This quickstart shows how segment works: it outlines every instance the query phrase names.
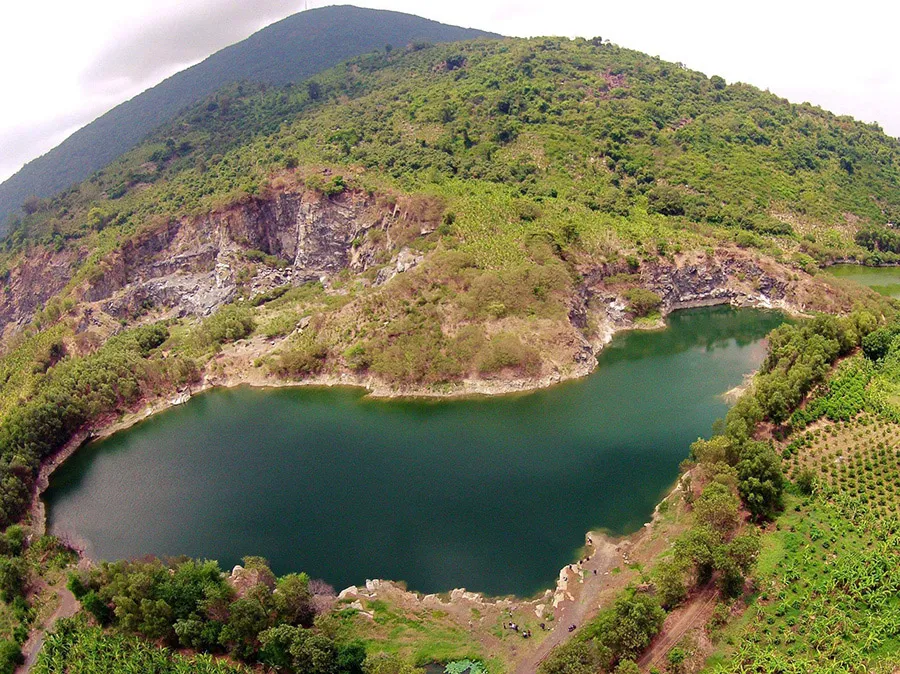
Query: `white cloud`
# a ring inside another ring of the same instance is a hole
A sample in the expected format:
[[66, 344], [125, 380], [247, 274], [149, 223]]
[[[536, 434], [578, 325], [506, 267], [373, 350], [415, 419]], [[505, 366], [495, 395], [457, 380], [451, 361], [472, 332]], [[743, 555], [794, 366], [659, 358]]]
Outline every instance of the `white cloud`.
[[[879, 123], [892, 135], [900, 135], [900, 69], [895, 68], [894, 31], [900, 11], [882, 0], [859, 0], [852, 5], [802, 0], [763, 0], [741, 3], [701, 0], [646, 0], [642, 2], [466, 0], [451, 3], [416, 0], [356, 0], [358, 5], [403, 11], [450, 23], [518, 36], [557, 35], [592, 37], [596, 35], [729, 80], [749, 82], [797, 102], [809, 101], [836, 112]], [[0, 108], [0, 179], [4, 179], [33, 157], [53, 147], [70, 131], [202, 57], [303, 6], [303, 0], [59, 0], [16, 4], [9, 0], [0, 12], [0, 89], [11, 96]], [[310, 0], [310, 7], [332, 3]]]

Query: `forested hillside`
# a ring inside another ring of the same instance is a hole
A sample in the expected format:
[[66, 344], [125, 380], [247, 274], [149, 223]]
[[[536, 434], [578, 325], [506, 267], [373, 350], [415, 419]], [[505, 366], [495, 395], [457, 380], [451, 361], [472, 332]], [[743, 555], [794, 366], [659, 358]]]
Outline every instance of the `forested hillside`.
[[[209, 98], [74, 192], [34, 205], [12, 240], [82, 237], [98, 226], [86, 216], [90, 206], [100, 208], [106, 220], [138, 228], [152, 215], [172, 217], [201, 212], [263, 191], [275, 173], [301, 165], [344, 165], [366, 169], [369, 181], [382, 180], [404, 189], [476, 196], [461, 211], [501, 200], [523, 212], [512, 229], [494, 219], [491, 236], [517, 236], [524, 230], [549, 227], [595, 242], [603, 229], [619, 232], [653, 221], [658, 233], [641, 242], [645, 253], [655, 245], [719, 231], [750, 245], [762, 245], [765, 236], [782, 250], [823, 260], [863, 250], [853, 241], [860, 224], [879, 231], [897, 219], [900, 201], [897, 190], [900, 143], [874, 126], [787, 101], [744, 84], [733, 84], [606, 43], [549, 39], [469, 43], [444, 47], [382, 51], [359, 58], [300, 87], [276, 88], [231, 87]], [[484, 215], [459, 211], [460, 226], [472, 239], [471, 218], [485, 225]], [[511, 212], [509, 208], [490, 208], [489, 219]], [[871, 236], [861, 242], [872, 250], [879, 246]], [[691, 232], [677, 235], [664, 233], [672, 228]]]
[[115, 108], [74, 134], [56, 148], [30, 163], [0, 186], [0, 234], [4, 231], [7, 217], [18, 210], [29, 196], [47, 197], [82, 180], [137, 144], [156, 127], [169, 121], [180, 111], [227, 84], [242, 81], [279, 85], [301, 81], [346, 59], [390, 44], [401, 48], [413, 42], [449, 42], [487, 35], [481, 31], [453, 27], [406, 14], [344, 6], [333, 6], [300, 13], [269, 26], [241, 42], [217, 52], [199, 64], [172, 76], [160, 84]]
[[[201, 388], [245, 384], [356, 384], [389, 396], [510, 392], [589, 374], [598, 352], [619, 329], [660, 327], [667, 312], [724, 303], [782, 309], [796, 318], [770, 335], [762, 369], [709, 439], [694, 443], [681, 481], [648, 525], [642, 566], [613, 543], [603, 610], [593, 617], [596, 600], [539, 667], [544, 674], [651, 671], [666, 658], [669, 671], [893, 671], [896, 665], [896, 456], [898, 385], [897, 301], [821, 273], [830, 262], [893, 262], [900, 251], [900, 143], [872, 126], [602, 41], [542, 38], [383, 46], [293, 86], [233, 84], [214, 92], [81, 184], [47, 199], [32, 200], [4, 242], [0, 266], [0, 525], [26, 517], [41, 463], [79, 436]], [[484, 666], [495, 673], [520, 665], [530, 645], [569, 626], [535, 622], [533, 642], [506, 625], [476, 628], [478, 608], [447, 629], [447, 612], [391, 604], [371, 587], [312, 617], [310, 584], [303, 576], [275, 580], [261, 559], [246, 564], [260, 582], [252, 589], [227, 587], [216, 566], [182, 561], [108, 564], [73, 576], [69, 585], [104, 631], [80, 621], [65, 623], [42, 660], [43, 671], [56, 671], [75, 653], [90, 652], [100, 672], [120, 650], [135, 667], [158, 661], [175, 672], [193, 664], [132, 637], [300, 672], [411, 672], [414, 665], [449, 663], [447, 672], [483, 671], [471, 636], [482, 628], [495, 643], [519, 641]], [[16, 569], [41, 551], [0, 539]], [[671, 627], [687, 614], [695, 642]]]

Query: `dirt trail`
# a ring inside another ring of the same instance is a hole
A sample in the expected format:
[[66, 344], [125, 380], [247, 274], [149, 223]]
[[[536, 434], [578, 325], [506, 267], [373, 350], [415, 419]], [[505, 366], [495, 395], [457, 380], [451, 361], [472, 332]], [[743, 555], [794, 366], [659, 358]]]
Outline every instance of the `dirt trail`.
[[618, 578], [608, 573], [615, 567], [624, 566], [623, 557], [616, 544], [600, 534], [590, 534], [593, 545], [593, 551], [590, 557], [580, 565], [571, 565], [563, 571], [569, 570], [568, 592], [572, 595], [572, 599], [565, 598], [554, 611], [553, 629], [540, 643], [537, 648], [516, 666], [515, 674], [533, 674], [541, 663], [549, 654], [553, 648], [570, 638], [569, 627], [574, 624], [579, 627], [597, 611], [601, 593], [611, 588]]
[[708, 621], [716, 604], [718, 594], [714, 585], [710, 584], [691, 597], [685, 605], [672, 611], [667, 617], [660, 632], [637, 663], [643, 671], [648, 671], [651, 667], [664, 668], [667, 653], [693, 628], [705, 625]]
[[64, 586], [60, 586], [56, 592], [59, 603], [57, 607], [41, 628], [33, 632], [22, 648], [22, 652], [25, 659], [24, 664], [16, 668], [16, 674], [27, 674], [32, 668], [43, 645], [46, 634], [51, 631], [59, 619], [71, 617], [78, 612], [80, 605], [72, 593]]

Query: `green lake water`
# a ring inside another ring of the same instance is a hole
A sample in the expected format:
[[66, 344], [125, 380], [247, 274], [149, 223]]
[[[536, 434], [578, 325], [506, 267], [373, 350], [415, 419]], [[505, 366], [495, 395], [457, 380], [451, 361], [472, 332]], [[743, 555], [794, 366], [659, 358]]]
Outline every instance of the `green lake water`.
[[600, 355], [598, 370], [587, 378], [525, 395], [445, 401], [372, 400], [356, 389], [237, 389], [212, 391], [82, 450], [53, 474], [47, 494], [50, 531], [83, 543], [90, 555], [111, 560], [149, 554], [211, 558], [229, 567], [245, 555], [264, 555], [277, 573], [304, 570], [341, 588], [373, 578], [406, 580], [411, 588], [430, 593], [460, 587], [491, 593], [528, 595], [551, 585], [561, 567], [572, 561], [588, 530], [602, 527], [617, 535], [633, 532], [649, 519], [656, 503], [672, 484], [693, 439], [709, 435], [713, 422], [728, 410], [721, 396], [761, 363], [766, 348], [761, 338], [785, 319], [778, 313], [722, 307], [674, 313], [666, 331], [620, 333]]
[[900, 267], [869, 267], [851, 264], [829, 266], [826, 271], [833, 276], [848, 279], [871, 288], [877, 292], [895, 298], [900, 298]]

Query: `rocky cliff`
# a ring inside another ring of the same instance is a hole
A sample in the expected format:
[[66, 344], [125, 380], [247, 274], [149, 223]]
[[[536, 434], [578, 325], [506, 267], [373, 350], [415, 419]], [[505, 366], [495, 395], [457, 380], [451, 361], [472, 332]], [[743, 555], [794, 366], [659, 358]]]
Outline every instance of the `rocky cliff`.
[[[346, 282], [352, 280], [357, 289], [382, 285], [422, 263], [427, 256], [408, 247], [416, 238], [432, 234], [442, 219], [443, 205], [423, 197], [396, 198], [349, 190], [334, 197], [300, 187], [250, 199], [202, 216], [155, 222], [124, 241], [98, 261], [88, 261], [86, 252], [33, 250], [9, 272], [0, 297], [0, 329], [7, 335], [25, 325], [57, 293], [68, 298], [61, 313], [74, 305], [71, 315], [76, 332], [98, 327], [101, 336], [119, 329], [119, 323], [173, 317], [208, 315], [238, 297], [252, 298], [274, 289], [318, 280], [330, 294], [346, 292]], [[495, 392], [533, 388], [592, 371], [596, 352], [618, 331], [638, 324], [627, 299], [629, 289], [640, 286], [659, 296], [661, 316], [678, 309], [724, 303], [775, 308], [797, 313], [813, 309], [839, 313], [850, 309], [848, 298], [820, 279], [788, 267], [752, 251], [723, 247], [714, 252], [698, 251], [644, 261], [636, 270], [622, 261], [597, 264], [587, 254], [570, 262], [580, 279], [567, 298], [569, 310], [566, 317], [501, 318], [483, 326], [487, 335], [514, 331], [536, 350], [541, 364], [526, 374], [510, 371], [483, 377], [468, 371], [461, 383], [466, 391]], [[396, 392], [396, 382], [381, 382], [341, 356], [354, 344], [345, 340], [362, 318], [384, 304], [367, 304], [365, 292], [349, 302], [333, 322], [325, 318], [315, 323], [324, 347], [331, 348], [328, 370], [318, 376], [348, 378], [379, 390], [385, 385]], [[281, 340], [266, 339], [232, 365], [225, 379], [236, 382], [247, 376], [247, 362], [280, 354]], [[462, 287], [437, 293], [451, 303], [443, 308], [440, 328], [446, 335], [458, 330], [459, 308], [453, 309], [453, 292], [465, 292], [465, 281], [455, 280]], [[377, 333], [385, 323], [376, 322], [369, 327]], [[427, 263], [419, 275], [428, 274]]]
[[[350, 192], [331, 197], [305, 190], [283, 192], [266, 199], [253, 199], [201, 217], [157, 223], [129, 239], [105, 257], [70, 291], [73, 298], [118, 319], [133, 316], [149, 307], [173, 311], [178, 315], [206, 315], [234, 298], [243, 284], [251, 296], [282, 285], [329, 279], [346, 269], [359, 274], [380, 260], [393, 244], [394, 225], [406, 224], [407, 214], [397, 204], [382, 203], [366, 193]], [[69, 251], [58, 253], [36, 249], [12, 269], [0, 295], [0, 330], [29, 323], [44, 303], [65, 288], [75, 276], [79, 255]]]

